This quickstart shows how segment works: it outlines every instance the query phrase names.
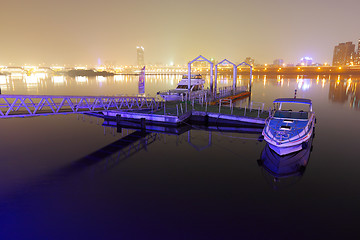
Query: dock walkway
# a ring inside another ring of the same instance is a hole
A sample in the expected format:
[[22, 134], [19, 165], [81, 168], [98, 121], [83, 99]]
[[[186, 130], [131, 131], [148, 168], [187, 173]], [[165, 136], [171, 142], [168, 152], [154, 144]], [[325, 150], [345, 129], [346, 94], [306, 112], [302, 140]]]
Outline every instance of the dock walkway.
[[89, 115], [101, 117], [107, 120], [119, 122], [122, 124], [138, 125], [141, 129], [141, 125], [147, 124], [151, 124], [169, 126], [178, 126], [189, 121], [207, 125], [246, 126], [263, 127], [265, 124], [265, 119], [269, 116], [269, 112], [259, 108], [238, 107], [220, 106], [216, 106], [212, 105], [186, 102], [168, 102], [162, 106], [162, 108], [156, 111], [108, 111], [100, 113], [89, 113]]

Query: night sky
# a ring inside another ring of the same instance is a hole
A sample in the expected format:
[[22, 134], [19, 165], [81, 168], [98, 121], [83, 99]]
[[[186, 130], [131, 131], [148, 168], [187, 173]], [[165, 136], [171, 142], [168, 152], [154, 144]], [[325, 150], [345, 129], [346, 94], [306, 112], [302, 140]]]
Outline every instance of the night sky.
[[334, 46], [341, 42], [351, 41], [355, 43], [360, 36], [359, 23], [360, 0], [295, 0], [253, 0], [249, 1], [237, 0], [183, 0], [179, 1], [167, 0], [44, 0], [1, 0], [0, 29], [0, 65], [15, 64], [93, 64], [111, 62], [130, 65], [136, 63], [136, 45], [142, 45], [145, 49], [145, 64], [170, 63], [183, 64], [201, 54], [206, 57], [221, 60], [225, 58], [235, 62], [241, 61], [246, 57], [253, 57], [257, 63], [270, 63], [277, 58], [282, 58], [287, 63], [297, 63], [301, 57], [310, 56], [318, 63], [331, 62]]

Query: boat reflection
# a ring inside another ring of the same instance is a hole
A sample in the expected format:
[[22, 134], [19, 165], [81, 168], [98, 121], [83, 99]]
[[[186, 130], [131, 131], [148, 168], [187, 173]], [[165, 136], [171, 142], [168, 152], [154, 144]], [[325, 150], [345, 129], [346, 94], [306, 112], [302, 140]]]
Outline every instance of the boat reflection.
[[312, 143], [313, 137], [309, 139], [309, 143], [306, 148], [296, 152], [281, 156], [276, 153], [270, 148], [267, 143], [261, 154], [261, 157], [258, 161], [258, 165], [262, 167], [263, 173], [265, 178], [270, 185], [276, 190], [282, 188], [287, 187], [297, 182], [302, 177], [304, 173], [309, 160], [312, 149], [313, 148]]

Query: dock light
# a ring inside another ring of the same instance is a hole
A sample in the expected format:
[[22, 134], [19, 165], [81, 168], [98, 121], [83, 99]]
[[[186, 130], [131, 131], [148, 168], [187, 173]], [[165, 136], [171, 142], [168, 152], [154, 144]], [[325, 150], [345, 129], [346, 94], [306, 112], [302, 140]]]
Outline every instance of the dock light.
[[322, 68], [318, 67], [319, 70]]
[[340, 69], [342, 69], [342, 67], [337, 68]]

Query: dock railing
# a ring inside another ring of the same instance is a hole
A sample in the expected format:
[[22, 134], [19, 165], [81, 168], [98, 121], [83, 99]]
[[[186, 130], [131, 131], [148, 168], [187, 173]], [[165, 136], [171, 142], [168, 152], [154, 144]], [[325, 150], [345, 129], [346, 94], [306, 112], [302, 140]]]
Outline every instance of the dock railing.
[[234, 95], [247, 91], [247, 87], [245, 86], [241, 86], [233, 88], [233, 86], [226, 86], [224, 87], [220, 87], [216, 93], [214, 97], [214, 100], [217, 99], [228, 97], [232, 95]]

